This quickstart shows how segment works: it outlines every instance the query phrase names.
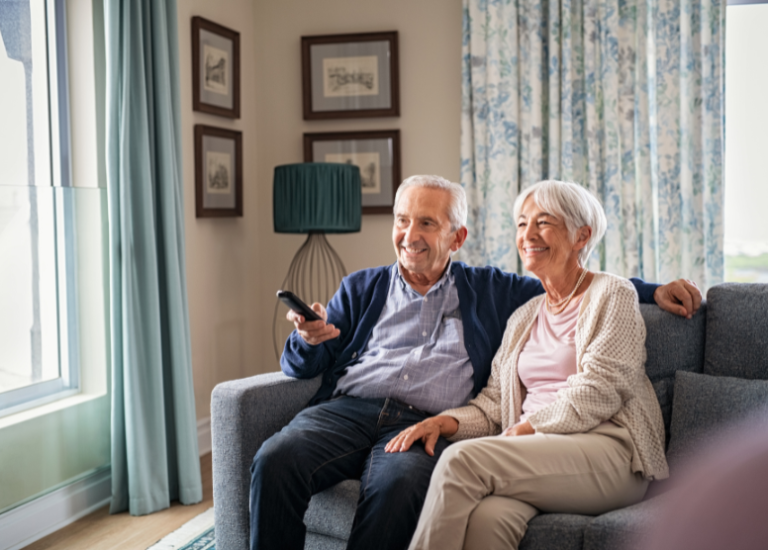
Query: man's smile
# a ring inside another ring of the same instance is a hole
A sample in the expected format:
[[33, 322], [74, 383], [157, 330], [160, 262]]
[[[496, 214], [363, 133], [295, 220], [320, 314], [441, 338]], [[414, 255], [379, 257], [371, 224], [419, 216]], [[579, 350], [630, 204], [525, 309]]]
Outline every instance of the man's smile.
[[415, 256], [421, 253], [428, 251], [428, 248], [423, 246], [402, 246], [401, 244], [400, 249], [404, 252], [409, 256]]

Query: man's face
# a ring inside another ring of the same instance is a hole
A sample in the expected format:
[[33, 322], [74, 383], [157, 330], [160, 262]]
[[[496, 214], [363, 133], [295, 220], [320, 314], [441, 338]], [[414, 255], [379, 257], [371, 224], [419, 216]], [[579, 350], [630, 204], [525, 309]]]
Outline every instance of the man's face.
[[395, 216], [393, 230], [393, 241], [400, 265], [407, 272], [403, 274], [408, 279], [411, 274], [434, 281], [441, 275], [449, 259], [451, 252], [458, 250], [463, 243], [466, 236], [466, 229], [462, 228], [452, 232], [449, 217], [450, 193], [442, 189], [419, 187], [411, 187], [404, 192], [400, 199]]

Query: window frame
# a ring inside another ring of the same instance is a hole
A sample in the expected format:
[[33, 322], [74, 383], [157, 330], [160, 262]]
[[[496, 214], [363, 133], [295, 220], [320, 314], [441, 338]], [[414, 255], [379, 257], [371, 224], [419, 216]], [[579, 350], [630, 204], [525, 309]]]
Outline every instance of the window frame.
[[46, 152], [50, 157], [50, 181], [44, 184], [35, 181], [27, 184], [36, 188], [51, 188], [53, 194], [54, 240], [57, 325], [56, 330], [58, 366], [59, 376], [53, 379], [34, 383], [0, 393], [0, 418], [55, 401], [80, 393], [81, 389], [76, 264], [75, 199], [72, 187], [70, 104], [69, 95], [66, 0], [45, 0], [45, 26], [47, 65], [48, 129], [48, 147]]

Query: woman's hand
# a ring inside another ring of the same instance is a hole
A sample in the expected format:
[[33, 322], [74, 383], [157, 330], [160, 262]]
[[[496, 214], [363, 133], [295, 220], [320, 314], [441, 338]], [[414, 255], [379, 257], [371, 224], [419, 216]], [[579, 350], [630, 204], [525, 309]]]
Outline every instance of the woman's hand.
[[535, 430], [527, 420], [507, 428], [503, 433], [502, 431], [502, 436], [515, 436], [530, 435], [535, 434]]
[[426, 453], [430, 456], [434, 456], [434, 448], [440, 436], [448, 437], [454, 434], [458, 431], [458, 422], [455, 418], [448, 416], [435, 416], [427, 419], [404, 430], [392, 439], [385, 447], [385, 451], [390, 453], [407, 451], [415, 441], [420, 440], [423, 442]]

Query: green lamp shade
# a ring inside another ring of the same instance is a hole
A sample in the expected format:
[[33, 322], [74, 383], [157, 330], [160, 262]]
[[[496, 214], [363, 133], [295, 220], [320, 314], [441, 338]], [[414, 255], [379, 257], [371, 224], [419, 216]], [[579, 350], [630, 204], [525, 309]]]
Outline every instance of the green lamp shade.
[[280, 233], [305, 233], [314, 232], [337, 233], [360, 232], [362, 211], [360, 171], [358, 167], [350, 164], [328, 163], [302, 163], [277, 166], [274, 171], [273, 192], [273, 205], [274, 231]]

